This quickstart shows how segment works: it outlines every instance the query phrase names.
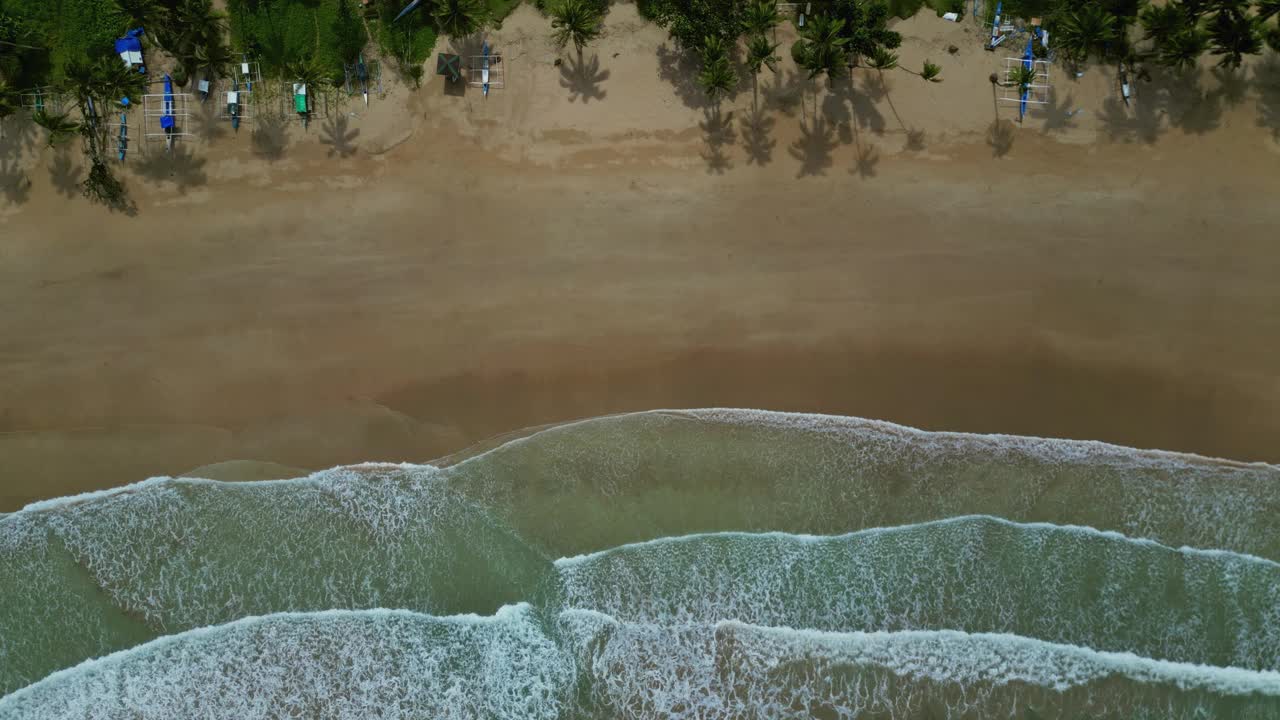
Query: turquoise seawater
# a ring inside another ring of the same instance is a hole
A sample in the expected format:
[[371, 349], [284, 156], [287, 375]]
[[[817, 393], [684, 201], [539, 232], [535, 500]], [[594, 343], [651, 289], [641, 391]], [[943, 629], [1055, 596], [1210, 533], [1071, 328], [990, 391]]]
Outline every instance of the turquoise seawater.
[[721, 410], [616, 415], [547, 429], [448, 465], [361, 464], [294, 480], [246, 483], [160, 478], [116, 490], [40, 503], [0, 518], [0, 718], [652, 718], [1280, 718], [1280, 469], [1084, 442], [926, 432], [854, 418]]

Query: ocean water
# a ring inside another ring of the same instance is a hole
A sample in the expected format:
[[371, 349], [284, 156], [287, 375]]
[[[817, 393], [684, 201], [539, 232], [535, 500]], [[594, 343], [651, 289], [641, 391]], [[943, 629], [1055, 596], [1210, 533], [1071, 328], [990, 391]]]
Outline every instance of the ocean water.
[[548, 428], [472, 456], [425, 465], [368, 464], [329, 470], [298, 480], [237, 483], [159, 478], [116, 490], [46, 502], [0, 517], [0, 718], [1034, 718], [1280, 718], [1280, 468], [1081, 442], [926, 432], [855, 418], [709, 410], [627, 414]]

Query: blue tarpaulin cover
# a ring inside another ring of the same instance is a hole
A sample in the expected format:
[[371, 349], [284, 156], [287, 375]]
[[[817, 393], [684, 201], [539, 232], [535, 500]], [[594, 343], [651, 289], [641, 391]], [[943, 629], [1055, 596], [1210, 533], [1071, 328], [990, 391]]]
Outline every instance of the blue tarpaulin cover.
[[136, 37], [126, 37], [115, 40], [115, 50], [117, 54], [132, 51], [140, 52], [142, 49], [141, 41]]

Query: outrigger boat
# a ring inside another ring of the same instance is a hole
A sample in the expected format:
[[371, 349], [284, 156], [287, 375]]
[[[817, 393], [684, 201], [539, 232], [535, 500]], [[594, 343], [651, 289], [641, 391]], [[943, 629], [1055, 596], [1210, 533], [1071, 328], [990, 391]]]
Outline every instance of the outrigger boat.
[[128, 142], [127, 113], [121, 112], [119, 130], [117, 141], [117, 149], [119, 161], [123, 162], [126, 157]]

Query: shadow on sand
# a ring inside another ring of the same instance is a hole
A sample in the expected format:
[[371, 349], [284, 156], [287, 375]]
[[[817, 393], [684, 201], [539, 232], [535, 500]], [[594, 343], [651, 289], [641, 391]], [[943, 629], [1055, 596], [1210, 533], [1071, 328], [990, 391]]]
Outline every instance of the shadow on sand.
[[346, 158], [356, 153], [358, 149], [354, 142], [360, 133], [359, 129], [349, 128], [349, 117], [345, 114], [340, 114], [326, 120], [321, 126], [320, 143], [329, 146], [328, 157]]
[[287, 131], [288, 120], [283, 115], [275, 113], [265, 113], [255, 118], [251, 137], [253, 154], [271, 163], [281, 159], [288, 144]]
[[699, 63], [696, 53], [683, 50], [678, 47], [664, 43], [657, 48], [659, 78], [671, 84], [677, 95], [687, 107], [695, 109], [706, 109], [709, 105], [706, 94], [697, 83]]
[[733, 113], [721, 114], [718, 105], [704, 111], [704, 120], [698, 124], [702, 131], [706, 149], [700, 155], [707, 164], [708, 173], [720, 175], [732, 168], [732, 163], [724, 149], [736, 143], [736, 133], [732, 123]]
[[800, 122], [800, 135], [788, 148], [789, 154], [801, 163], [796, 177], [816, 176], [825, 175], [827, 170], [833, 165], [832, 152], [838, 145], [835, 129], [823, 115], [819, 114]]
[[599, 56], [593, 54], [589, 61], [579, 56], [560, 63], [560, 86], [568, 90], [570, 102], [580, 101], [585, 104], [593, 100], [603, 100], [608, 93], [601, 86], [610, 76], [610, 71], [601, 69]]
[[62, 145], [56, 153], [49, 167], [49, 173], [51, 185], [59, 195], [69, 198], [74, 198], [82, 195], [82, 190], [80, 184], [83, 179], [83, 169], [73, 156], [71, 148], [67, 145]]
[[777, 144], [777, 140], [772, 137], [772, 131], [777, 121], [762, 108], [758, 106], [750, 113], [739, 118], [739, 125], [744, 149], [747, 155], [747, 163], [762, 166], [766, 165], [772, 161], [773, 151]]
[[131, 168], [137, 176], [150, 181], [171, 183], [179, 194], [183, 194], [189, 189], [204, 185], [208, 179], [204, 170], [207, 160], [204, 155], [195, 153], [189, 145], [179, 142], [170, 150], [166, 150], [161, 144], [142, 154], [140, 160], [131, 164]]

